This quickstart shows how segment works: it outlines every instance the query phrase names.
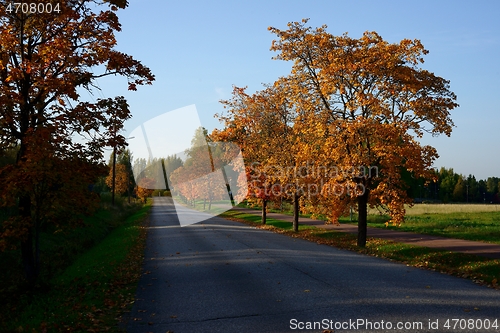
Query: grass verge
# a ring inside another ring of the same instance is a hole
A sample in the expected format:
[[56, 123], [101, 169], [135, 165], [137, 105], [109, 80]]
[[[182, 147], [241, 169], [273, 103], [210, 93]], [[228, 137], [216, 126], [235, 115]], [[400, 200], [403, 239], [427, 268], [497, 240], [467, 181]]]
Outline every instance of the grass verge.
[[500, 289], [498, 282], [500, 278], [500, 259], [490, 259], [468, 254], [459, 253], [437, 249], [416, 246], [375, 238], [368, 238], [366, 248], [361, 248], [356, 245], [357, 239], [356, 235], [307, 226], [299, 225], [299, 232], [292, 232], [291, 222], [287, 222], [276, 220], [265, 225], [260, 224], [260, 216], [233, 211], [229, 211], [219, 216], [223, 218], [247, 224], [258, 228], [265, 229], [297, 238], [305, 239], [314, 242], [369, 255], [384, 258], [403, 263], [409, 266], [418, 267], [473, 280], [475, 283], [498, 289]]
[[189, 209], [195, 210], [200, 212], [210, 214], [215, 216], [224, 212], [232, 207], [231, 201], [227, 200], [215, 200], [210, 203], [208, 200], [197, 200], [188, 202], [178, 195], [175, 195], [172, 197], [175, 203], [183, 206]]
[[9, 323], [6, 328], [10, 332], [87, 332], [118, 331], [118, 317], [130, 307], [140, 275], [143, 251], [147, 231], [144, 227], [151, 204], [149, 203], [137, 211], [114, 229], [100, 242], [81, 255], [68, 267], [60, 274], [51, 279], [50, 283], [51, 287], [47, 292], [34, 294], [24, 300], [26, 304], [15, 320]]
[[[406, 231], [452, 238], [486, 242], [500, 244], [500, 212], [454, 212], [450, 213], [435, 213], [407, 216], [404, 223], [400, 227], [396, 227], [389, 225], [387, 228], [402, 231]], [[390, 218], [380, 216], [369, 219], [368, 226], [382, 228], [386, 228], [385, 222]]]
[[[405, 222], [400, 227], [385, 224], [391, 219], [388, 215], [377, 214], [375, 209], [370, 210], [368, 217], [368, 226], [373, 227], [432, 235], [436, 236], [500, 244], [500, 211], [496, 205], [471, 205], [449, 204], [419, 204], [407, 209], [409, 213], [405, 218]], [[352, 222], [349, 216], [340, 218], [339, 223], [357, 223], [357, 215], [355, 212]], [[284, 211], [271, 209], [268, 211], [288, 215], [293, 215], [286, 205]], [[240, 203], [240, 207], [249, 208], [245, 203]], [[311, 218], [310, 214], [301, 215], [301, 217]], [[320, 220], [327, 220], [322, 216], [315, 216]], [[252, 209], [260, 209], [260, 207], [256, 206]]]
[[[293, 230], [293, 226], [292, 223], [271, 218], [266, 218], [266, 225], [262, 225], [261, 220], [261, 216], [258, 215], [245, 213], [237, 211], [229, 210], [219, 215], [219, 216], [227, 219], [231, 219], [242, 220], [245, 222], [250, 222], [252, 226], [268, 227], [272, 228], [272, 227], [285, 230]], [[299, 231], [311, 229], [317, 229], [313, 226], [299, 224]]]

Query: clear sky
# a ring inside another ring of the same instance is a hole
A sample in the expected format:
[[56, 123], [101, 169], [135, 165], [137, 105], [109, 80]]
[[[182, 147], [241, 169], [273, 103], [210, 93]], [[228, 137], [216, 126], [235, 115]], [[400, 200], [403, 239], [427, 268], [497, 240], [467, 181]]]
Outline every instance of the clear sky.
[[126, 92], [126, 80], [118, 78], [108, 78], [99, 82], [105, 97], [124, 95], [131, 106], [133, 117], [125, 126], [129, 132], [141, 124], [168, 111], [195, 104], [203, 126], [210, 130], [223, 127], [212, 115], [224, 111], [218, 100], [231, 98], [232, 85], [248, 87], [248, 93], [262, 89], [262, 83], [272, 83], [280, 76], [288, 75], [291, 64], [270, 59], [275, 54], [269, 50], [274, 36], [267, 29], [270, 25], [285, 30], [287, 22], [310, 18], [309, 25], [315, 27], [326, 24], [330, 33], [337, 35], [348, 32], [351, 37], [359, 38], [364, 31], [376, 31], [388, 42], [397, 42], [404, 38], [420, 39], [429, 52], [422, 67], [451, 81], [451, 90], [456, 93], [460, 107], [451, 112], [456, 126], [451, 136], [425, 137], [422, 142], [436, 147], [440, 156], [434, 167], [452, 167], [457, 173], [474, 175], [479, 179], [500, 175], [500, 1], [446, 1], [442, 0], [422, 1], [313, 1], [198, 1], [130, 0], [129, 8], [119, 12], [122, 30], [118, 35], [118, 50], [128, 53], [152, 69], [157, 78], [153, 86], [140, 87], [137, 92]]

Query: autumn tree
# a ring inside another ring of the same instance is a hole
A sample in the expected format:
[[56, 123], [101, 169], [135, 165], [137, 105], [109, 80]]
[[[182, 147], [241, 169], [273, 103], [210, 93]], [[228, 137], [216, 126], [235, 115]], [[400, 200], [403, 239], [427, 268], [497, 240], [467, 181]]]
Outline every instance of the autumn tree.
[[206, 200], [208, 198], [211, 205], [212, 195], [210, 186], [211, 182], [210, 178], [205, 177], [212, 173], [214, 170], [213, 162], [210, 157], [206, 139], [207, 132], [202, 126], [196, 129], [191, 142], [191, 146], [184, 152], [186, 159], [182, 166], [173, 171], [169, 176], [170, 182], [175, 193], [179, 194], [191, 204], [195, 206], [196, 199], [202, 199]]
[[[226, 174], [232, 169], [226, 167], [234, 157], [231, 145], [225, 145], [210, 141], [206, 128], [200, 127], [195, 132], [191, 143], [191, 147], [185, 150], [185, 155], [186, 159], [184, 163], [170, 174], [170, 183], [175, 193], [180, 195], [194, 206], [196, 200], [203, 200], [203, 209], [205, 209], [208, 201], [208, 210], [211, 210], [213, 200], [226, 200], [231, 197], [230, 190], [231, 175]], [[232, 187], [237, 190], [236, 186]]]
[[105, 179], [105, 183], [109, 189], [113, 190], [113, 163], [115, 166], [115, 192], [119, 195], [128, 194], [129, 202], [130, 204], [130, 194], [135, 190], [136, 185], [131, 163], [132, 159], [132, 154], [129, 149], [125, 149], [117, 152], [116, 160], [114, 157], [114, 151], [110, 154], [108, 165], [109, 169], [109, 173]]
[[[129, 175], [128, 175], [126, 166], [125, 164], [117, 163], [115, 167], [116, 168], [115, 173], [115, 193], [119, 195], [121, 195], [127, 192], [128, 187], [130, 179]], [[112, 176], [112, 170], [110, 170], [110, 172], [107, 178], [106, 179], [106, 185], [111, 188], [113, 183]]]
[[287, 95], [286, 84], [286, 79], [276, 81], [274, 85], [268, 85], [262, 90], [250, 95], [245, 92], [246, 88], [234, 87], [232, 99], [221, 101], [226, 109], [225, 114], [217, 115], [220, 121], [224, 123], [225, 127], [222, 131], [216, 130], [211, 135], [218, 140], [236, 142], [241, 148], [246, 166], [246, 172], [249, 191], [249, 198], [257, 198], [262, 206], [262, 223], [266, 222], [266, 208], [269, 201], [279, 200], [283, 198], [292, 198], [294, 205], [294, 229], [298, 231], [298, 203], [299, 197], [295, 175], [295, 154], [293, 121], [295, 116], [295, 111], [288, 101], [291, 97]]
[[137, 197], [139, 197], [143, 203], [146, 203], [148, 197], [151, 197], [154, 188], [156, 183], [155, 179], [146, 177], [139, 179], [136, 189], [136, 193]]
[[2, 150], [0, 150], [0, 168], [10, 164], [15, 164], [16, 160], [17, 152], [17, 147], [15, 146], [10, 146], [12, 147], [7, 147]]
[[76, 193], [91, 197], [90, 192], [85, 190], [103, 170], [103, 147], [124, 147], [125, 139], [119, 132], [130, 113], [126, 100], [122, 97], [109, 98], [88, 102], [80, 99], [79, 92], [86, 90], [92, 93], [96, 88], [98, 79], [109, 75], [119, 75], [128, 78], [128, 90], [136, 90], [138, 85], [149, 84], [155, 79], [149, 69], [130, 56], [115, 49], [116, 44], [115, 33], [121, 29], [117, 15], [117, 11], [126, 7], [126, 0], [108, 0], [103, 2], [91, 0], [61, 0], [56, 2], [58, 11], [42, 13], [24, 13], [11, 6], [11, 1], [0, 1], [0, 151], [14, 145], [18, 147], [16, 163], [8, 169], [1, 169], [2, 203], [17, 205], [18, 214], [4, 223], [1, 236], [4, 240], [14, 235], [20, 241], [23, 263], [28, 281], [34, 282], [38, 274], [37, 258], [33, 246], [33, 240], [37, 243], [41, 223], [58, 223], [51, 211], [54, 206], [74, 209], [76, 213], [90, 207], [89, 202]]
[[[358, 246], [366, 246], [366, 223], [368, 206], [378, 205], [387, 209], [391, 215], [393, 223], [398, 224], [404, 220], [404, 204], [411, 202], [406, 193], [401, 177], [402, 168], [414, 173], [418, 177], [431, 178], [431, 165], [438, 155], [433, 147], [421, 145], [417, 140], [425, 133], [450, 135], [453, 125], [449, 112], [458, 105], [454, 102], [456, 97], [449, 89], [450, 82], [418, 66], [424, 62], [423, 56], [428, 53], [419, 40], [404, 39], [398, 43], [388, 43], [375, 32], [366, 32], [359, 40], [346, 35], [334, 36], [327, 32], [326, 25], [315, 29], [305, 26], [307, 21], [288, 23], [288, 29], [269, 28], [277, 37], [270, 49], [279, 53], [275, 59], [293, 61], [291, 75], [297, 109], [304, 111], [296, 122], [302, 138], [303, 151], [301, 158], [305, 162], [314, 158], [318, 166], [330, 169], [334, 167], [341, 172], [315, 175], [321, 183], [323, 192], [316, 198], [317, 204], [308, 207], [313, 210], [317, 207], [329, 207], [331, 219], [335, 221], [354, 204], [358, 210]], [[335, 192], [341, 186], [344, 190]]]
[[127, 182], [126, 191], [128, 196], [128, 200], [129, 204], [130, 202], [131, 193], [133, 192], [136, 185], [135, 180], [133, 173], [132, 166], [132, 160], [133, 158], [132, 153], [130, 149], [126, 149], [122, 151], [121, 151], [119, 155], [117, 157], [117, 163], [125, 166], [125, 170], [124, 171], [126, 174], [126, 184]]

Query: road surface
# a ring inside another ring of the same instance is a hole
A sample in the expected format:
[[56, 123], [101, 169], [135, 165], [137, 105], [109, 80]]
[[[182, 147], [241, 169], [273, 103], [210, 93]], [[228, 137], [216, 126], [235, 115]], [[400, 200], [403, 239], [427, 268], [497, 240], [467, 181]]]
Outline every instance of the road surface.
[[127, 332], [190, 332], [337, 332], [500, 332], [500, 291], [476, 285], [471, 281], [415, 268], [378, 258], [366, 256], [262, 230], [219, 218], [214, 218], [198, 224], [180, 228], [171, 198], [154, 198], [144, 266], [144, 273], [139, 283], [136, 300], [126, 326]]

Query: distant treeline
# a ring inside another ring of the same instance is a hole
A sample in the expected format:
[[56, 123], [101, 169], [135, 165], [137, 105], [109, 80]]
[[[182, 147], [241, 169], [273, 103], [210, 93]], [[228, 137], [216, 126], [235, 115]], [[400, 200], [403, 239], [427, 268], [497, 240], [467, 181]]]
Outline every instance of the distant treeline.
[[468, 176], [462, 175], [454, 172], [453, 168], [446, 168], [442, 167], [439, 171], [436, 170], [437, 181], [426, 184], [424, 179], [416, 179], [412, 177], [410, 173], [404, 171], [403, 175], [408, 185], [408, 194], [418, 202], [439, 202], [446, 203], [450, 202], [479, 203], [500, 203], [500, 177], [489, 177], [485, 180], [477, 180], [474, 175], [469, 174]]
[[[470, 174], [466, 176], [454, 172], [453, 168], [443, 168], [435, 171], [437, 181], [426, 183], [424, 179], [416, 179], [408, 172], [403, 172], [403, 177], [408, 187], [407, 191], [410, 197], [414, 198], [416, 202], [439, 202], [446, 203], [450, 202], [479, 203], [500, 203], [500, 177], [489, 177], [485, 180], [477, 180], [475, 176]], [[126, 164], [128, 173], [133, 168], [137, 176], [143, 173], [141, 176], [153, 177], [159, 174], [169, 174], [174, 170], [183, 165], [183, 160], [175, 156], [170, 156], [166, 158], [156, 158], [151, 160], [141, 159], [135, 159], [132, 167], [129, 163], [129, 153], [127, 150], [127, 154], [121, 154], [117, 156], [117, 164]], [[17, 149], [6, 150], [0, 153], [0, 168], [6, 165], [15, 163], [15, 158]], [[97, 186], [101, 191], [106, 187], [103, 177], [101, 186]], [[135, 185], [134, 178], [131, 173], [132, 190]], [[109, 164], [111, 167], [111, 157]]]
[[[485, 180], [477, 180], [474, 175], [465, 176], [454, 172], [453, 168], [443, 168], [435, 171], [437, 181], [431, 181], [426, 183], [424, 179], [416, 179], [408, 172], [403, 172], [403, 177], [408, 187], [407, 191], [410, 197], [414, 198], [415, 202], [438, 202], [447, 203], [451, 202], [472, 203], [500, 203], [500, 177], [489, 177]], [[182, 159], [176, 157], [170, 156], [163, 159], [155, 159], [147, 161], [144, 159], [136, 159], [133, 167], [138, 175], [137, 169], [143, 170], [148, 177], [162, 173], [161, 167], [162, 163], [168, 175], [174, 170], [183, 165]]]

